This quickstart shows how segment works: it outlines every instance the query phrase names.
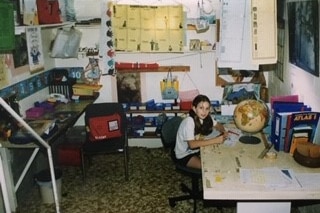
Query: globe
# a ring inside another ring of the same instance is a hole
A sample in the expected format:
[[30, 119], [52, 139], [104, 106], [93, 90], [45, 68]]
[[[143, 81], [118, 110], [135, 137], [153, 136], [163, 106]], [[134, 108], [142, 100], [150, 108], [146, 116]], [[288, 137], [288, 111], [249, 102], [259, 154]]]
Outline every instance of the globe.
[[258, 133], [259, 132], [265, 127], [268, 122], [269, 118], [269, 110], [267, 106], [263, 101], [259, 100], [247, 99], [249, 100], [244, 100], [238, 103], [234, 111], [234, 121], [237, 128], [241, 130], [245, 133], [244, 136], [240, 137], [240, 142], [251, 144], [255, 144], [260, 143], [260, 139], [256, 137], [253, 136], [254, 133]]

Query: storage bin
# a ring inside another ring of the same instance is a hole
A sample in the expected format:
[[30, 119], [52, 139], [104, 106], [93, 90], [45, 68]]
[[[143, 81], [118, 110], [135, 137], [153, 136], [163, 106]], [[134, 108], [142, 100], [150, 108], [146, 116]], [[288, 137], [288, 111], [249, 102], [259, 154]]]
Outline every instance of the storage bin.
[[41, 107], [33, 107], [27, 110], [26, 111], [26, 118], [29, 119], [33, 119], [41, 117], [43, 114], [44, 116], [45, 110], [45, 109]]
[[[55, 203], [52, 183], [50, 170], [43, 170], [36, 174], [35, 179], [38, 185], [39, 185], [42, 202], [46, 204], [50, 204]], [[62, 176], [62, 172], [60, 169], [56, 169], [54, 170], [55, 174], [56, 184], [58, 199], [59, 203], [61, 200], [61, 188]]]
[[192, 101], [181, 101], [180, 104], [180, 109], [183, 110], [190, 110], [192, 107]]

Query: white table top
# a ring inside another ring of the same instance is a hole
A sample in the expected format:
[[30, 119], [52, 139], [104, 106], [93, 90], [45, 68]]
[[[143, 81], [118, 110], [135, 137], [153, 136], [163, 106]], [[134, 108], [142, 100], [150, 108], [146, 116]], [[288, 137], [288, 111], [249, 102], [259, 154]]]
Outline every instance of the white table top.
[[[295, 173], [320, 173], [320, 168], [309, 168], [299, 165], [290, 154], [282, 152], [277, 152], [277, 159], [262, 159], [258, 158], [259, 154], [264, 150], [264, 142], [254, 145], [237, 142], [233, 147], [221, 145], [217, 146], [210, 146], [202, 147], [201, 151], [204, 199], [221, 200], [287, 200], [310, 199], [320, 199], [320, 187], [316, 188], [307, 189], [299, 186], [295, 187], [271, 188], [261, 184], [244, 184], [240, 179], [240, 169], [258, 169], [272, 167], [276, 167], [280, 169], [290, 169]], [[320, 180], [318, 182], [320, 185]]]

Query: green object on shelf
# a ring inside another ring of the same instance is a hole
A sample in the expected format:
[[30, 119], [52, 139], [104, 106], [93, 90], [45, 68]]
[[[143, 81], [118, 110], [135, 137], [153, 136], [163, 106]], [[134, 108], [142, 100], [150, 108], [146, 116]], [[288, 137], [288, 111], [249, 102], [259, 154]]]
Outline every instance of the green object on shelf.
[[0, 1], [0, 30], [1, 28], [0, 35], [0, 51], [4, 51], [13, 50], [15, 46], [14, 37], [15, 39], [14, 30], [14, 8], [12, 3], [8, 2]]

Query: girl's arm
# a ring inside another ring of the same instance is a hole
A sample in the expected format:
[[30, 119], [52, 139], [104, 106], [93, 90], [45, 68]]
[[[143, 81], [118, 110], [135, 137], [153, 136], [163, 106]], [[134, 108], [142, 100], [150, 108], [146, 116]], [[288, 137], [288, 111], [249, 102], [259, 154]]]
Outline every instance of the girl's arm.
[[200, 147], [215, 144], [220, 144], [224, 142], [224, 141], [228, 136], [228, 132], [221, 123], [217, 123], [214, 127], [215, 128], [222, 134], [214, 138], [208, 139], [201, 139], [201, 138], [193, 140], [188, 141], [188, 144], [191, 149], [195, 149]]
[[219, 144], [223, 143], [226, 137], [225, 138], [224, 134], [222, 134], [214, 138], [209, 139], [205, 139], [193, 140], [188, 141], [188, 144], [191, 149], [194, 149], [199, 148], [203, 146], [211, 145], [215, 144]]

